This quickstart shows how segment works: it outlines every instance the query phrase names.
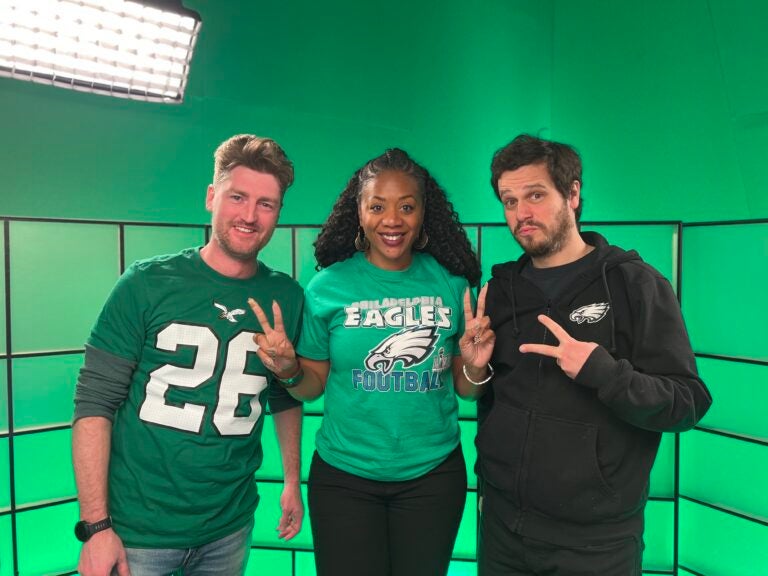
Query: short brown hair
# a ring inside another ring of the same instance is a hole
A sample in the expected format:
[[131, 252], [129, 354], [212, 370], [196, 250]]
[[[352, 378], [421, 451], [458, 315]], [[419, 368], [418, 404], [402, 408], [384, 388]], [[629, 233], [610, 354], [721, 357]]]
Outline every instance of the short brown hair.
[[278, 180], [282, 195], [294, 180], [294, 172], [293, 165], [281, 147], [272, 139], [259, 137], [251, 134], [240, 134], [231, 137], [219, 145], [214, 154], [214, 185], [229, 177], [230, 172], [239, 165], [264, 173], [271, 174]]
[[[565, 199], [569, 200], [573, 182], [578, 182], [582, 186], [582, 166], [581, 159], [577, 151], [571, 146], [561, 143], [538, 138], [527, 134], [521, 134], [494, 154], [491, 165], [491, 183], [497, 199], [500, 199], [498, 185], [499, 180], [504, 172], [517, 170], [523, 166], [541, 164], [546, 166], [556, 188]], [[584, 199], [580, 195], [580, 202], [575, 211], [576, 222], [580, 219]]]

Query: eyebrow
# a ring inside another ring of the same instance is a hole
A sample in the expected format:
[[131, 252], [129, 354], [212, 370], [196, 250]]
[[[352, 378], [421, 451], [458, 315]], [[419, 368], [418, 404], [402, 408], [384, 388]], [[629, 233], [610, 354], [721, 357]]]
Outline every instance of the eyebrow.
[[272, 198], [268, 196], [260, 195], [256, 194], [243, 190], [233, 188], [229, 188], [228, 192], [237, 194], [250, 197], [254, 197], [257, 200], [271, 200]]
[[[400, 197], [396, 199], [396, 201], [400, 201], [408, 199], [412, 199], [416, 200], [417, 196], [412, 194], [408, 194], [410, 195]], [[374, 195], [369, 198], [372, 200], [387, 201], [387, 198], [386, 198], [382, 196]]]
[[[543, 189], [543, 190], [547, 190], [547, 186], [543, 183], [533, 183], [523, 187], [523, 191], [526, 192]], [[499, 189], [500, 193], [508, 192], [512, 192], [511, 189], [502, 185]]]

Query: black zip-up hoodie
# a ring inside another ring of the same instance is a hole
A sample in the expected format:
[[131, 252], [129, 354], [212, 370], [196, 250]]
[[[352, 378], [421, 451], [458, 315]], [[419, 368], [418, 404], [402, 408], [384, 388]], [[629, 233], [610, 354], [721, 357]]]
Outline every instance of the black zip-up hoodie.
[[[697, 373], [695, 360], [674, 291], [668, 281], [634, 252], [608, 245], [600, 234], [584, 232], [582, 238], [598, 252], [591, 268], [579, 275], [550, 302], [540, 290], [519, 274], [524, 266], [531, 265], [529, 257], [493, 267], [485, 308], [497, 337], [492, 362], [496, 373], [478, 408], [478, 472], [485, 491], [485, 506], [496, 506], [510, 529], [520, 534], [562, 545], [584, 545], [602, 540], [641, 535], [650, 474], [663, 431], [689, 430], [702, 418], [711, 403], [711, 396]], [[575, 379], [568, 378], [553, 358], [519, 351], [521, 343], [558, 344], [557, 340], [536, 318], [546, 313], [576, 339], [598, 344]]]

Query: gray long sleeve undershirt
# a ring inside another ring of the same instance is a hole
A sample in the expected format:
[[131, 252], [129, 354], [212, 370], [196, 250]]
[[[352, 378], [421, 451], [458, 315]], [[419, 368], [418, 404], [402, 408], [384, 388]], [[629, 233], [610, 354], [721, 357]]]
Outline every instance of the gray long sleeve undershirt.
[[86, 344], [85, 349], [85, 362], [79, 373], [74, 400], [75, 404], [74, 421], [84, 417], [101, 416], [113, 421], [115, 413], [127, 396], [133, 373], [136, 367], [137, 363], [117, 356]]

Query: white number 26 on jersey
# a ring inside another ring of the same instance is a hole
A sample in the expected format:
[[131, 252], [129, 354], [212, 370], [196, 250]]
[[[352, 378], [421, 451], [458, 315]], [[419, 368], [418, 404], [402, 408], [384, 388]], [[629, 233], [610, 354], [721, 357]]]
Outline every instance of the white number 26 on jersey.
[[[179, 345], [193, 346], [198, 349], [193, 367], [183, 367], [167, 364], [153, 371], [146, 386], [146, 397], [140, 408], [139, 416], [142, 420], [163, 426], [196, 433], [201, 431], [206, 405], [187, 403], [180, 406], [173, 406], [165, 403], [165, 396], [170, 386], [193, 389], [210, 379], [214, 372], [219, 354], [219, 340], [210, 328], [204, 326], [173, 323], [158, 333], [157, 348], [169, 351], [176, 351]], [[260, 394], [267, 386], [266, 377], [244, 373], [248, 351], [257, 351], [252, 332], [242, 332], [227, 343], [226, 363], [221, 379], [213, 421], [214, 426], [222, 436], [249, 435], [261, 415]], [[240, 395], [253, 395], [250, 404], [250, 414], [246, 416], [235, 416]]]

